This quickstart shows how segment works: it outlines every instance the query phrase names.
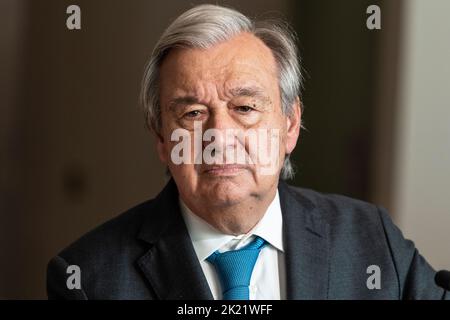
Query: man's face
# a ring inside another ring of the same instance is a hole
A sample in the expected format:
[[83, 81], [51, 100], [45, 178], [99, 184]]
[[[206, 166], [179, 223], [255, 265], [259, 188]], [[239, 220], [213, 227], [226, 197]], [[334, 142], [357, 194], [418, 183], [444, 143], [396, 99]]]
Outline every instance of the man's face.
[[[290, 153], [294, 148], [298, 137], [300, 124], [300, 110], [298, 100], [294, 105], [294, 114], [289, 117], [282, 113], [277, 66], [271, 51], [261, 40], [250, 34], [243, 33], [227, 41], [206, 49], [176, 49], [171, 51], [162, 63], [160, 74], [161, 131], [158, 140], [158, 152], [161, 159], [168, 167], [176, 183], [183, 200], [189, 204], [221, 206], [235, 204], [251, 197], [262, 197], [276, 189], [285, 153]], [[171, 136], [177, 129], [185, 132], [190, 138], [191, 153], [189, 157], [190, 161], [179, 164], [174, 163], [172, 150], [180, 141], [172, 141]], [[256, 153], [271, 150], [271, 165], [276, 165], [275, 170], [263, 170]], [[199, 152], [212, 151], [213, 156], [223, 155], [222, 162], [206, 163], [201, 156], [195, 154], [195, 150]], [[244, 135], [250, 131], [258, 133], [266, 132], [267, 142], [256, 143]], [[209, 129], [216, 129], [224, 135], [205, 141], [201, 135]], [[246, 155], [246, 164], [226, 157], [232, 149], [235, 155]], [[194, 123], [201, 131], [194, 135]], [[194, 146], [195, 139], [201, 139], [200, 145]], [[214, 142], [213, 149], [207, 146]], [[272, 143], [277, 139], [278, 145]]]

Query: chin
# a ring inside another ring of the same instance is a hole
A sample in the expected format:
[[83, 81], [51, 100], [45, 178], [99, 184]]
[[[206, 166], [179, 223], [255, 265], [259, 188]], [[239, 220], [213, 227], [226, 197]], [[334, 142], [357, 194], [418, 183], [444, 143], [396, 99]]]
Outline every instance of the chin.
[[247, 183], [242, 183], [242, 181], [237, 182], [235, 179], [214, 179], [214, 181], [209, 181], [205, 183], [204, 189], [204, 193], [208, 200], [219, 206], [222, 205], [231, 205], [235, 203], [238, 203], [244, 200], [248, 197], [250, 186], [248, 186], [248, 180]]

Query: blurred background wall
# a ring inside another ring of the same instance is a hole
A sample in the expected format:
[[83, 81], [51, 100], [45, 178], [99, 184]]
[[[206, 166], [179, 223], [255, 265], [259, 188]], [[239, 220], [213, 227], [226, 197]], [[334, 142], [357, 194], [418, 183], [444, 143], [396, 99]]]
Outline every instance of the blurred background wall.
[[399, 225], [407, 237], [414, 240], [418, 248], [430, 261], [435, 268], [450, 268], [450, 61], [450, 23], [447, 16], [450, 11], [450, 1], [438, 0], [428, 3], [418, 0], [412, 0], [405, 9], [404, 37], [399, 86], [399, 116], [396, 121], [394, 138], [396, 147], [393, 180], [395, 187], [393, 209], [396, 213]]
[[[165, 183], [164, 171], [154, 151], [153, 138], [147, 131], [138, 104], [139, 87], [144, 65], [158, 37], [171, 20], [194, 4], [208, 1], [122, 1], [0, 0], [1, 67], [0, 84], [1, 95], [0, 140], [0, 298], [45, 298], [45, 271], [48, 260], [64, 247], [95, 226], [132, 206], [156, 195]], [[444, 18], [449, 6], [442, 0], [429, 3], [418, 1], [337, 1], [250, 0], [246, 1], [215, 1], [238, 9], [252, 16], [283, 17], [292, 23], [298, 33], [306, 80], [303, 100], [306, 107], [304, 117], [306, 129], [293, 156], [298, 173], [292, 184], [355, 197], [386, 206], [408, 236], [415, 240], [419, 248], [435, 268], [450, 268], [449, 203], [450, 142], [449, 75], [448, 48], [449, 22]], [[82, 30], [70, 31], [66, 28], [66, 7], [74, 3], [81, 7]], [[366, 29], [366, 7], [371, 4], [380, 5], [382, 15], [382, 30]]]

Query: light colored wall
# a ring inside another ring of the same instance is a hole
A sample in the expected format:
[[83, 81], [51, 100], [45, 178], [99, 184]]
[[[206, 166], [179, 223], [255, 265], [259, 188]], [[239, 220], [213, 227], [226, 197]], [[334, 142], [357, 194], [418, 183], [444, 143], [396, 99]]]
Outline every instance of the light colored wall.
[[450, 21], [448, 17], [450, 10], [450, 1], [446, 0], [425, 1], [421, 0], [405, 1], [405, 16], [403, 29], [405, 37], [400, 80], [400, 106], [397, 127], [395, 174], [395, 185], [394, 208], [399, 225], [407, 237], [414, 240], [419, 250], [436, 269], [446, 268], [450, 270]]

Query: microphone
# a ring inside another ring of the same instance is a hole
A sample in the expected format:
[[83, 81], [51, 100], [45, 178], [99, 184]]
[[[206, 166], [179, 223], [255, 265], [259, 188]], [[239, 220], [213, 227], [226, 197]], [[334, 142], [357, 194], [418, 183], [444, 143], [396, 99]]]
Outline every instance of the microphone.
[[450, 271], [444, 270], [440, 270], [442, 271], [438, 271], [435, 275], [435, 281], [436, 285], [444, 289], [444, 292], [441, 300], [444, 300], [446, 293], [446, 291], [450, 291]]

